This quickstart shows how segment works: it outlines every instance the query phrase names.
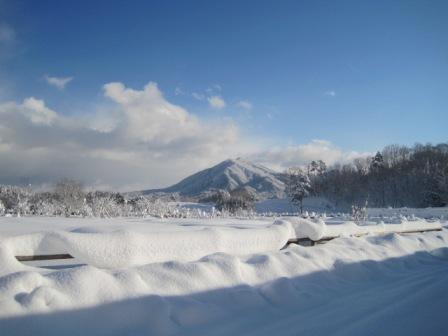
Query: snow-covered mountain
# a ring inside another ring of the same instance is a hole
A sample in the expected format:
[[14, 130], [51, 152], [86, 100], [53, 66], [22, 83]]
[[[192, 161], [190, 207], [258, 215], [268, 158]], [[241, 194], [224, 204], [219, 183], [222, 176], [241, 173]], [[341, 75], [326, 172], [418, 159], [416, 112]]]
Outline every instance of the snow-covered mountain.
[[237, 159], [230, 159], [222, 162], [210, 168], [198, 172], [184, 179], [178, 183], [165, 189], [151, 190], [144, 191], [144, 193], [160, 192], [173, 193], [178, 193], [185, 196], [195, 196], [206, 193], [213, 190], [220, 189], [230, 191], [243, 188], [255, 193], [263, 198], [278, 198], [284, 196], [285, 185], [281, 174], [273, 171], [261, 165], [255, 164], [243, 159], [239, 158]]

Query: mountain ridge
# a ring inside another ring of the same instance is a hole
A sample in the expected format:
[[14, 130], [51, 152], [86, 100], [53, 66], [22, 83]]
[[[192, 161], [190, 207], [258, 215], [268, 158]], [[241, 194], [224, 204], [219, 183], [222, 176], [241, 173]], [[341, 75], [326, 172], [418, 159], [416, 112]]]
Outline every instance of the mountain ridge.
[[193, 174], [183, 179], [179, 182], [169, 187], [160, 189], [144, 190], [142, 194], [148, 194], [160, 192], [163, 193], [178, 193], [182, 196], [196, 196], [217, 190], [224, 190], [231, 191], [239, 189], [244, 189], [256, 194], [262, 198], [281, 198], [284, 194], [285, 185], [282, 174], [274, 171], [268, 168], [241, 158], [235, 159], [228, 159], [219, 163], [216, 165]]

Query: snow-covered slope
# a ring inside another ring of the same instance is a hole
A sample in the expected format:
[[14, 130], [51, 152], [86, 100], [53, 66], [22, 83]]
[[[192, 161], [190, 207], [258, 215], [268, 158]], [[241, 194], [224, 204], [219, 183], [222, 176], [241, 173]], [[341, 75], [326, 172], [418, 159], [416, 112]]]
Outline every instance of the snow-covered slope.
[[284, 196], [285, 183], [281, 180], [281, 175], [263, 166], [238, 158], [239, 159], [230, 159], [222, 162], [210, 168], [203, 170], [188, 177], [173, 186], [164, 189], [143, 191], [144, 193], [159, 192], [174, 192], [189, 196], [195, 196], [208, 191], [219, 189], [230, 191], [241, 188], [245, 188], [258, 194], [265, 197], [280, 197]]

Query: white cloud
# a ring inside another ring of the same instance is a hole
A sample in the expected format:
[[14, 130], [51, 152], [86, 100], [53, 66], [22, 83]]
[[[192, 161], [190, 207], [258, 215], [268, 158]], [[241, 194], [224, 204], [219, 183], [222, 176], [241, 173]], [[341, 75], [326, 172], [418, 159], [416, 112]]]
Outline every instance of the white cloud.
[[66, 87], [65, 86], [73, 80], [73, 77], [51, 77], [47, 75], [45, 75], [44, 78], [48, 84], [54, 86], [59, 89], [62, 90]]
[[22, 105], [24, 114], [28, 116], [32, 122], [32, 123], [36, 124], [51, 125], [57, 118], [57, 113], [45, 106], [44, 100], [40, 100], [33, 97], [25, 99]]
[[325, 92], [324, 91], [324, 95], [334, 97], [336, 96], [336, 92], [332, 90], [330, 90]]
[[169, 103], [163, 96], [156, 83], [151, 82], [146, 85], [142, 91], [125, 88], [123, 84], [117, 82], [104, 85], [104, 94], [119, 105], [126, 117], [126, 133], [128, 137], [135, 138], [141, 141], [149, 142], [168, 143], [177, 139], [193, 136], [199, 132], [203, 131], [202, 126], [197, 118], [179, 106]]
[[243, 101], [239, 101], [236, 105], [241, 108], [248, 110], [252, 110], [253, 106], [249, 101], [241, 100]]
[[221, 109], [225, 107], [226, 105], [226, 101], [225, 103], [224, 99], [219, 96], [212, 96], [206, 99], [208, 100], [210, 106], [217, 109]]
[[289, 167], [305, 165], [306, 164], [313, 160], [322, 160], [328, 165], [330, 165], [338, 162], [343, 163], [349, 162], [355, 158], [369, 155], [372, 153], [361, 153], [353, 151], [344, 151], [334, 145], [330, 142], [325, 140], [313, 140], [306, 144], [292, 145], [284, 147], [278, 147], [256, 153], [249, 156], [249, 159], [258, 162], [278, 171], [283, 171]]
[[87, 117], [65, 117], [49, 108], [44, 101], [34, 98], [27, 98], [21, 103], [9, 102], [0, 104], [0, 183], [16, 183], [26, 181], [30, 183], [50, 183], [64, 177], [76, 178], [88, 185], [106, 185], [121, 190], [135, 190], [148, 187], [161, 187], [169, 185], [190, 174], [230, 157], [240, 156], [255, 151], [255, 147], [241, 135], [238, 127], [234, 123], [219, 119], [205, 122], [181, 107], [167, 101], [155, 83], [149, 83], [141, 90], [127, 88], [124, 84], [117, 82], [104, 85], [104, 96], [111, 100], [112, 104], [98, 112], [93, 112]]

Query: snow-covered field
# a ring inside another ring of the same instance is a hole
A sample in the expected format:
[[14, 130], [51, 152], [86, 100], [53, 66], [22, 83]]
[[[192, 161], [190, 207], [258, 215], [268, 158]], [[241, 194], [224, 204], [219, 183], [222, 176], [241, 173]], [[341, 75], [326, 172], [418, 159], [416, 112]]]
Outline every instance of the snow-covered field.
[[[383, 215], [360, 225], [340, 218], [299, 219], [294, 217], [249, 219], [141, 219], [125, 218], [103, 219], [27, 217], [0, 217], [0, 335], [153, 335], [296, 335], [301, 334], [324, 335], [446, 335], [445, 318], [448, 305], [448, 223], [443, 219], [393, 218], [386, 220]], [[18, 262], [14, 255], [68, 253], [76, 258], [61, 261]], [[311, 247], [292, 245], [282, 249], [289, 239], [304, 237], [316, 240], [329, 237], [339, 238]], [[442, 229], [423, 233], [389, 233], [393, 231], [417, 231], [425, 229]]]
[[[369, 217], [383, 217], [388, 218], [400, 216], [412, 216], [429, 219], [430, 218], [435, 218], [448, 219], [448, 207], [428, 208], [394, 208], [367, 208], [367, 210]], [[258, 214], [287, 214], [297, 213], [298, 209], [287, 199], [266, 199], [255, 204], [255, 209]], [[310, 212], [325, 213], [329, 214], [343, 212], [344, 209], [340, 209], [324, 198], [320, 197], [309, 197], [304, 199], [303, 204], [304, 210]]]

